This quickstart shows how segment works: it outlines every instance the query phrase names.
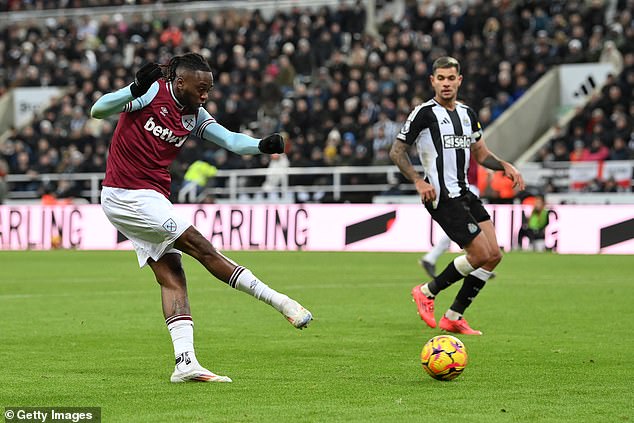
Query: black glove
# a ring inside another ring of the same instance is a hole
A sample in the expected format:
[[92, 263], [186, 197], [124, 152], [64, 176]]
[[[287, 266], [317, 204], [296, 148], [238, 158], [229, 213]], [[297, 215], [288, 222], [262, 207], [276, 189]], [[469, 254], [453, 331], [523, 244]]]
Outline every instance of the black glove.
[[130, 87], [132, 95], [137, 98], [146, 93], [154, 82], [163, 76], [160, 66], [156, 63], [147, 63], [138, 70], [135, 76], [134, 84], [133, 82]]
[[276, 153], [280, 154], [284, 152], [284, 141], [282, 136], [278, 133], [274, 133], [260, 140], [258, 148], [263, 153], [272, 154]]

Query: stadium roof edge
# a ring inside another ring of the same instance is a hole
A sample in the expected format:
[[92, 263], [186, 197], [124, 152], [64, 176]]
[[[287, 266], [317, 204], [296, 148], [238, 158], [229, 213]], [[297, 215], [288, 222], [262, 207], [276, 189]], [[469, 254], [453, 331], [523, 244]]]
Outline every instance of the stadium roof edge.
[[353, 4], [354, 0], [264, 0], [258, 1], [235, 0], [231, 1], [200, 1], [185, 3], [163, 3], [151, 5], [108, 6], [68, 9], [55, 9], [7, 12], [0, 14], [0, 28], [16, 22], [28, 20], [42, 20], [50, 18], [76, 18], [89, 15], [135, 14], [165, 12], [171, 15], [179, 15], [207, 11], [231, 9], [259, 10], [266, 11], [284, 10], [299, 7], [313, 8], [324, 6], [336, 6], [342, 4]]

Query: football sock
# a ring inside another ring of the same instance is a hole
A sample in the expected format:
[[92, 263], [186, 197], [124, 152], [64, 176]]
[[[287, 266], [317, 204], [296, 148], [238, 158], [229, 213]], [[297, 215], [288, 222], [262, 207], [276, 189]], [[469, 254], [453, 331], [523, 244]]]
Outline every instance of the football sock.
[[454, 302], [449, 309], [461, 314], [463, 314], [465, 310], [469, 307], [474, 299], [485, 285], [487, 280], [491, 277], [491, 272], [485, 270], [481, 268], [479, 268], [467, 276], [464, 280], [463, 284], [456, 297]]
[[435, 264], [439, 257], [449, 248], [451, 241], [447, 235], [443, 235], [438, 241], [434, 247], [423, 257], [423, 260], [430, 263]]
[[420, 289], [423, 294], [429, 298], [434, 298], [434, 296], [431, 292], [428, 285], [430, 284], [428, 283], [423, 285], [422, 285]]
[[463, 315], [453, 310], [449, 309], [445, 314], [444, 316], [448, 319], [451, 320], [457, 320], [461, 318], [462, 316]]
[[174, 348], [175, 357], [178, 359], [181, 355], [187, 353], [187, 354], [191, 360], [195, 361], [194, 347], [193, 342], [193, 321], [190, 315], [182, 314], [178, 314], [170, 317], [166, 319], [166, 323], [171, 336]]
[[428, 285], [429, 290], [434, 296], [451, 285], [452, 284], [461, 279], [474, 270], [467, 260], [465, 255], [461, 255], [448, 264], [446, 268], [431, 282]]
[[228, 280], [230, 286], [248, 294], [263, 302], [272, 306], [277, 310], [282, 312], [282, 303], [289, 297], [274, 290], [254, 276], [251, 271], [241, 266], [237, 266]]

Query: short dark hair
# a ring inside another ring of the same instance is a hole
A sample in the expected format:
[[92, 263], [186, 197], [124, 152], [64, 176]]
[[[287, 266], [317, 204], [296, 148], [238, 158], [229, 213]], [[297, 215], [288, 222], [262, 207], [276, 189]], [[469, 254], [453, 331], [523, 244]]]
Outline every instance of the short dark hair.
[[202, 55], [195, 53], [187, 53], [182, 55], [173, 57], [166, 66], [166, 79], [173, 82], [176, 78], [176, 72], [178, 68], [185, 68], [186, 70], [212, 72], [208, 62]]
[[460, 68], [460, 64], [458, 60], [452, 57], [448, 56], [442, 56], [434, 61], [432, 67], [432, 74], [435, 74], [437, 69], [441, 68], [444, 69], [455, 67], [459, 75], [461, 70]]

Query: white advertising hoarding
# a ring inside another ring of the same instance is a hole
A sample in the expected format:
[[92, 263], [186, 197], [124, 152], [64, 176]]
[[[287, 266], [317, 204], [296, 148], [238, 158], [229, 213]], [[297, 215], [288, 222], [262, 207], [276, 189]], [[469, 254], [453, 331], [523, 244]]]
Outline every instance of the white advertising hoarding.
[[59, 87], [19, 87], [12, 90], [13, 98], [14, 126], [20, 128], [32, 120], [34, 114], [38, 112], [44, 107], [49, 104], [52, 98], [59, 96], [62, 91]]
[[614, 74], [614, 70], [611, 64], [603, 63], [586, 63], [582, 64], [568, 64], [559, 66], [560, 94], [561, 105], [568, 106], [584, 105], [587, 99], [593, 92], [604, 84], [609, 74]]
[[[389, 251], [420, 252], [429, 250], [438, 238], [440, 230], [423, 207], [415, 204], [385, 205], [375, 204], [341, 205], [292, 204], [288, 205], [176, 205], [177, 210], [186, 217], [220, 250], [296, 250], [329, 251]], [[51, 243], [60, 243], [62, 248], [115, 250], [132, 248], [129, 242], [117, 232], [107, 220], [99, 205], [64, 206], [0, 206], [0, 250], [51, 249]], [[546, 231], [546, 246], [560, 253], [598, 254], [634, 254], [634, 205], [589, 206], [577, 205], [558, 205], [552, 207], [550, 223]], [[517, 234], [522, 222], [522, 213], [530, 214], [530, 208], [518, 205], [486, 205], [495, 223], [499, 243], [507, 251], [517, 246]]]

